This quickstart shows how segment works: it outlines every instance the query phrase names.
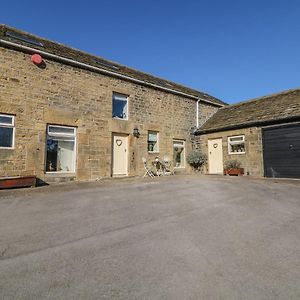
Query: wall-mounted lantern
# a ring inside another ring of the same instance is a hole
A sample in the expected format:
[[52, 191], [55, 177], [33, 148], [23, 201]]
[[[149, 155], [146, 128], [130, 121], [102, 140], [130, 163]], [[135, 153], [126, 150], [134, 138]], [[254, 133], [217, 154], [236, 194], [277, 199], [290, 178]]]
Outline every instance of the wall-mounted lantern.
[[139, 138], [140, 134], [139, 130], [137, 129], [139, 128], [134, 128], [133, 131], [133, 136], [137, 138]]

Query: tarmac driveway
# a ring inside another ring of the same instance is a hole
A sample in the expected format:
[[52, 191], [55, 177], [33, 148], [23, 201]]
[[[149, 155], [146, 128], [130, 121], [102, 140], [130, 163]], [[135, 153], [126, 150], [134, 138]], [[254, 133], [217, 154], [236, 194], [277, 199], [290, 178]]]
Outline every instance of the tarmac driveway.
[[174, 176], [168, 178], [128, 180], [115, 180], [104, 183], [75, 184], [14, 192], [0, 191], [0, 299], [218, 299], [300, 299], [300, 181], [253, 180], [255, 179], [200, 176]]

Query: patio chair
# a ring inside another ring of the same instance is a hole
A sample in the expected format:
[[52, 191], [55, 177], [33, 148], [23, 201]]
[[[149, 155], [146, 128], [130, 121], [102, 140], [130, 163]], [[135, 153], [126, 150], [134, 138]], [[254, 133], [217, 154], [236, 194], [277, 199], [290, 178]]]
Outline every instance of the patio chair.
[[146, 171], [143, 177], [148, 177], [146, 176], [150, 177], [154, 177], [155, 176], [152, 170], [147, 166], [147, 162], [146, 158], [142, 157], [142, 159], [145, 171]]
[[167, 156], [165, 156], [164, 158], [163, 156], [164, 171], [164, 175], [174, 175], [174, 171], [172, 167], [172, 163], [171, 159]]
[[164, 165], [160, 158], [157, 156], [153, 162], [152, 163], [152, 164], [154, 168], [154, 175], [157, 176], [164, 176]]

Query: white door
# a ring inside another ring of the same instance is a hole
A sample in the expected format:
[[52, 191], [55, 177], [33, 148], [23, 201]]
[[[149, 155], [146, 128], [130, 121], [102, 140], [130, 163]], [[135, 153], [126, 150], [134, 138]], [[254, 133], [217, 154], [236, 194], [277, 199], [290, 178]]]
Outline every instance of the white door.
[[211, 174], [218, 174], [223, 173], [223, 160], [222, 141], [222, 137], [218, 139], [208, 140], [208, 153], [209, 173]]
[[124, 176], [128, 175], [128, 135], [120, 134], [114, 134], [113, 137], [113, 176]]

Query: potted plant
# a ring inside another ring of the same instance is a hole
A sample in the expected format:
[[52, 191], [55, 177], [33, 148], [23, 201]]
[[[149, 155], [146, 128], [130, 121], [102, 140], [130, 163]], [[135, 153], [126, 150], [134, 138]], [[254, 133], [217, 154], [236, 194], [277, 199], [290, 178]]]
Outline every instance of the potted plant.
[[237, 160], [229, 160], [225, 162], [224, 176], [225, 175], [236, 176], [243, 175], [244, 173], [244, 168], [241, 168], [241, 162], [240, 162]]
[[195, 171], [199, 172], [205, 163], [206, 163], [207, 159], [206, 155], [201, 152], [198, 150], [192, 150], [187, 156], [187, 161], [192, 167]]

